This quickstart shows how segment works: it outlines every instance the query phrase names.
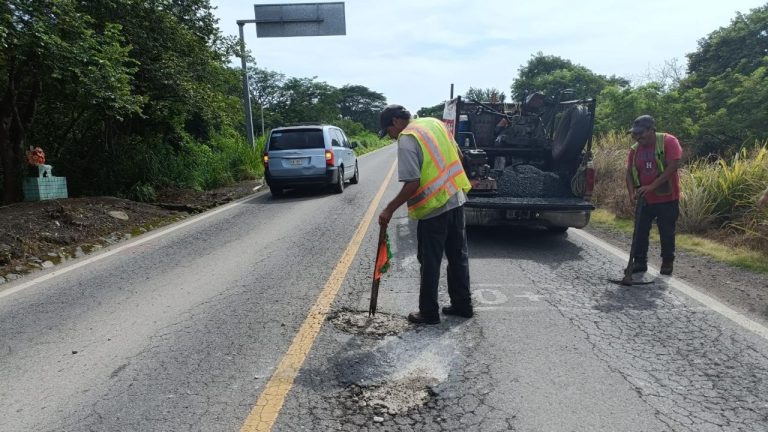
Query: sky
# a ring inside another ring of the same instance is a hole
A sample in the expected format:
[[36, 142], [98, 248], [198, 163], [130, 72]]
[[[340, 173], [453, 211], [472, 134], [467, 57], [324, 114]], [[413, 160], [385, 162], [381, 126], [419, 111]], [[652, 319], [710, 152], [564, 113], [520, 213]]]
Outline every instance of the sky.
[[[728, 25], [738, 12], [745, 13], [764, 4], [766, 0], [652, 0], [638, 1], [616, 0], [389, 0], [385, 1], [345, 0], [346, 36], [257, 38], [255, 24], [246, 24], [244, 30], [246, 47], [257, 61], [255, 66], [282, 73], [289, 77], [312, 78], [339, 87], [349, 84], [362, 85], [385, 96], [388, 102], [401, 104], [413, 112], [422, 107], [433, 106], [449, 98], [452, 83], [455, 95], [464, 94], [468, 88], [495, 88], [507, 94], [519, 70], [537, 52], [562, 57], [602, 75], [617, 75], [641, 84], [671, 60], [686, 66], [686, 54], [696, 51], [698, 41], [717, 29]], [[238, 35], [237, 20], [254, 20], [254, 2], [228, 0], [211, 0], [223, 35]], [[270, 0], [259, 4], [307, 3], [302, 1]], [[239, 67], [240, 59], [232, 58], [233, 64]]]

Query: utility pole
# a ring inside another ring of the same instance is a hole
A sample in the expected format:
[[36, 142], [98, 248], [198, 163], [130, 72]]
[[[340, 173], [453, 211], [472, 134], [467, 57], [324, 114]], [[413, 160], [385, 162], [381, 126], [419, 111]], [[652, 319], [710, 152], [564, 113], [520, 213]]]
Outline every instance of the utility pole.
[[[254, 147], [254, 137], [252, 119], [252, 111], [248, 75], [247, 71], [246, 56], [244, 36], [244, 24], [249, 23], [255, 23], [257, 20], [238, 20], [237, 24], [239, 28], [240, 48], [240, 52], [242, 72], [243, 90], [244, 112], [247, 140], [250, 147]], [[263, 127], [263, 107], [262, 110], [262, 136], [264, 132]]]

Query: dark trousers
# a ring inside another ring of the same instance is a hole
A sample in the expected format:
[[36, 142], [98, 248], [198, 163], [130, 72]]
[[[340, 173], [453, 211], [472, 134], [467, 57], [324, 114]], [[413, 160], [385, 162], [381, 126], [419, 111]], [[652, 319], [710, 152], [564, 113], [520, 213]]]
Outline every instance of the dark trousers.
[[653, 221], [655, 219], [658, 227], [661, 245], [661, 257], [669, 259], [675, 257], [675, 237], [676, 223], [679, 213], [679, 201], [676, 200], [668, 202], [656, 204], [648, 204], [644, 205], [636, 223], [636, 243], [634, 256], [636, 260], [647, 260], [647, 256], [649, 245], [649, 236]]
[[468, 255], [464, 213], [462, 205], [432, 218], [419, 220], [417, 226], [417, 235], [418, 245], [417, 258], [421, 266], [421, 276], [419, 302], [419, 312], [430, 317], [439, 315], [438, 292], [440, 270], [443, 254], [447, 257], [447, 280], [449, 296], [451, 300], [451, 304], [458, 308], [471, 307], [471, 300]]

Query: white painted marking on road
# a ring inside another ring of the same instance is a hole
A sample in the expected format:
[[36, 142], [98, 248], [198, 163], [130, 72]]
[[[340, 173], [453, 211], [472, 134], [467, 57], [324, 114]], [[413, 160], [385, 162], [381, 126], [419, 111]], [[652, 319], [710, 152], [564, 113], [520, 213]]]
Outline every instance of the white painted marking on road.
[[521, 298], [525, 298], [531, 301], [535, 302], [539, 302], [544, 297], [546, 296], [542, 295], [536, 294], [529, 292], [525, 292], [524, 294], [520, 295], [514, 295], [514, 297]]
[[508, 302], [508, 297], [500, 291], [493, 289], [482, 288], [478, 289], [476, 287], [473, 291], [472, 296], [476, 303], [495, 305], [506, 303]]
[[[768, 327], [750, 319], [697, 289], [693, 286], [686, 283], [674, 277], [667, 277], [661, 276], [669, 286], [704, 305], [708, 308], [720, 314], [746, 329], [747, 329], [768, 340]], [[573, 234], [582, 239], [599, 247], [612, 254], [621, 260], [628, 261], [629, 257], [628, 254], [600, 239], [586, 232], [577, 230], [569, 230], [569, 235]], [[654, 276], [659, 276], [658, 270], [649, 265], [648, 268], [648, 273]]]
[[4, 298], [45, 281], [52, 279], [56, 277], [119, 253], [123, 251], [140, 245], [152, 240], [203, 220], [242, 204], [254, 197], [250, 196], [248, 197], [193, 217], [183, 222], [175, 224], [156, 232], [139, 236], [136, 240], [126, 244], [118, 246], [113, 249], [107, 249], [103, 252], [38, 277], [3, 291], [0, 291], [0, 299]]

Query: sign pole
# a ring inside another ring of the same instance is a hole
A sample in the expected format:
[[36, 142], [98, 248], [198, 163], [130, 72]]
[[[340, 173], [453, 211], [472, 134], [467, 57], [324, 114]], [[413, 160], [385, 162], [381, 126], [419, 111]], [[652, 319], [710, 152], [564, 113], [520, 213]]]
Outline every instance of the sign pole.
[[249, 147], [254, 147], [254, 140], [251, 103], [249, 87], [249, 83], [247, 70], [244, 34], [244, 24], [251, 22], [255, 22], [255, 20], [238, 20], [237, 23], [239, 28], [240, 46], [240, 51], [242, 71], [243, 89], [244, 112], [247, 140]]
[[[260, 18], [251, 20], [236, 20], [239, 30], [243, 88], [243, 103], [246, 131], [248, 143], [251, 147], [255, 147], [249, 80], [247, 71], [244, 35], [244, 25], [251, 23], [256, 24], [257, 37], [282, 37], [346, 35], [346, 28], [344, 6], [344, 2], [332, 2], [328, 3], [265, 4], [254, 4], [254, 16]], [[261, 122], [262, 136], [264, 132], [263, 102], [261, 108]]]

